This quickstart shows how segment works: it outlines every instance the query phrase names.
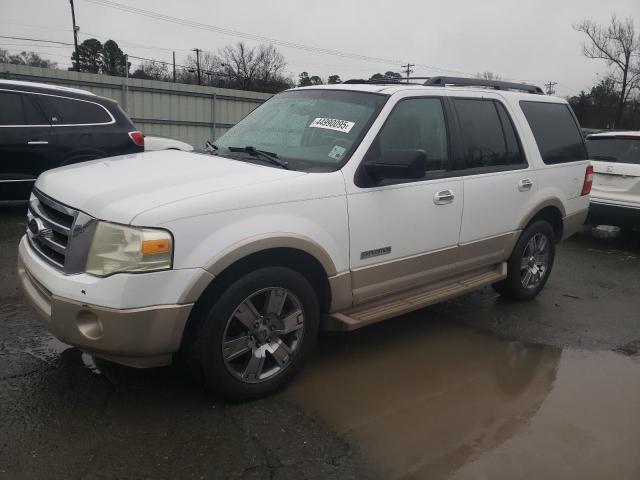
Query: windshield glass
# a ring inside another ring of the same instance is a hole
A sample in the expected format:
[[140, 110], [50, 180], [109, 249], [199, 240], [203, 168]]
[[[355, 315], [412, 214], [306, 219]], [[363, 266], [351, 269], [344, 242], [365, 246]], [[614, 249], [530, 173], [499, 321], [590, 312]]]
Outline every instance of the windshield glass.
[[601, 161], [608, 161], [622, 163], [640, 164], [640, 138], [619, 138], [596, 137], [590, 138], [586, 141], [590, 159]]
[[215, 142], [219, 153], [226, 156], [247, 155], [242, 153], [238, 154], [238, 149], [249, 147], [276, 155], [280, 159], [286, 161], [293, 169], [307, 171], [334, 171], [341, 167], [356, 148], [388, 97], [380, 94], [359, 92], [317, 89], [319, 90], [297, 90], [284, 92], [273, 97], [255, 110]]

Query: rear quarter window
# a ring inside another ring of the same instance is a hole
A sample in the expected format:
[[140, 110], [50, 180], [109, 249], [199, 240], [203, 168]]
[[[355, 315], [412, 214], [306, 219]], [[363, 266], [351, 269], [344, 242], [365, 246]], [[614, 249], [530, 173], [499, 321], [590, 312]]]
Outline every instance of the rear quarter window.
[[566, 104], [529, 101], [520, 101], [520, 106], [531, 128], [543, 161], [547, 164], [553, 164], [586, 160], [588, 156], [579, 127], [570, 109]]
[[103, 124], [113, 123], [113, 119], [109, 112], [101, 105], [93, 102], [73, 99], [64, 97], [48, 96], [40, 96], [39, 100], [43, 106], [48, 118], [53, 125], [80, 125]]

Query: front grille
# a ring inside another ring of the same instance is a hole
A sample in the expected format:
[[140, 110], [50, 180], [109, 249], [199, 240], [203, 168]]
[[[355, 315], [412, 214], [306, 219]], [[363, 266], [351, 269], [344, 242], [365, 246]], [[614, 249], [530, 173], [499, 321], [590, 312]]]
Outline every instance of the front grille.
[[30, 244], [39, 255], [58, 270], [64, 271], [73, 226], [79, 212], [62, 204], [34, 189], [32, 198], [29, 205], [27, 223], [27, 236]]

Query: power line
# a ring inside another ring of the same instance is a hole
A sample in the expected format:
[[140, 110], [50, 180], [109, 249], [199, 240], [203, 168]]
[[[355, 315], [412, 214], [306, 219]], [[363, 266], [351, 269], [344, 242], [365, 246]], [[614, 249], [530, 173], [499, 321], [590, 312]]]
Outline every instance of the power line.
[[3, 38], [15, 40], [20, 40], [38, 42], [47, 43], [51, 43], [69, 46], [70, 46], [74, 45], [72, 43], [55, 41], [50, 40], [36, 39], [27, 37], [23, 37], [5, 36], [0, 35], [0, 38]]
[[[388, 65], [396, 65], [403, 62], [396, 59], [388, 59], [370, 56], [354, 53], [308, 45], [240, 31], [225, 28], [167, 15], [161, 13], [121, 4], [111, 0], [84, 0], [90, 3], [159, 20], [194, 28], [261, 42], [265, 42], [284, 47], [298, 49], [310, 52], [331, 55], [377, 63], [382, 63]], [[416, 64], [414, 65], [430, 70], [468, 75], [469, 73], [455, 70], [442, 68], [430, 65], [422, 64]]]

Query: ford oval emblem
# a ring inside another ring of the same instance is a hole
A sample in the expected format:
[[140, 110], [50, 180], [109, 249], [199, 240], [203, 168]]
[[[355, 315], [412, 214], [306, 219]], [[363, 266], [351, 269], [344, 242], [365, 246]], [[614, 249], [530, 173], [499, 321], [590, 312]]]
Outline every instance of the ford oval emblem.
[[33, 236], [43, 238], [49, 237], [53, 231], [49, 228], [46, 228], [44, 224], [39, 218], [34, 218], [29, 221], [28, 225], [28, 229], [32, 234]]

